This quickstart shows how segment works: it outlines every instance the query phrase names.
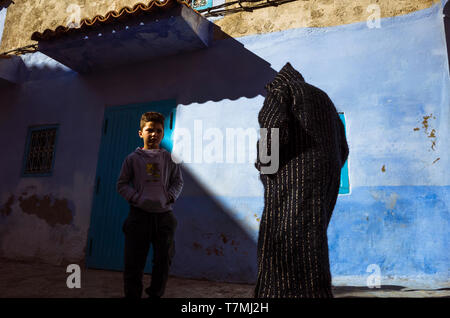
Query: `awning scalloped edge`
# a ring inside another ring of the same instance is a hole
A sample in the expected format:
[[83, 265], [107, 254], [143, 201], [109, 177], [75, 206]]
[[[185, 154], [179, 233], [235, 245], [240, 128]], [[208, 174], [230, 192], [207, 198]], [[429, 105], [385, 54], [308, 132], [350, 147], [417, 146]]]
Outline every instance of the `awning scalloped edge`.
[[147, 5], [140, 3], [135, 4], [132, 8], [126, 6], [117, 11], [109, 11], [105, 16], [97, 15], [91, 19], [87, 18], [82, 19], [78, 27], [69, 27], [61, 25], [55, 28], [55, 30], [47, 29], [41, 33], [37, 31], [33, 33], [31, 39], [35, 41], [44, 41], [57, 38], [64, 35], [74, 32], [78, 32], [82, 30], [87, 30], [98, 25], [113, 23], [125, 18], [143, 13], [148, 13], [158, 9], [169, 9], [178, 4], [190, 7], [189, 3], [184, 0], [151, 0]]

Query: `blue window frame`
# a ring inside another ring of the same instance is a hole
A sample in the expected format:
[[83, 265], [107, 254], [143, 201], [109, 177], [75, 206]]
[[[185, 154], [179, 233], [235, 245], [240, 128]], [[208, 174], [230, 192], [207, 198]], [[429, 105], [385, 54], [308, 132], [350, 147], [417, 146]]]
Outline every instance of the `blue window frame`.
[[51, 176], [54, 164], [56, 143], [57, 141], [58, 129], [59, 125], [43, 125], [39, 126], [33, 126], [29, 127], [25, 146], [25, 152], [23, 160], [22, 172], [22, 176], [27, 177], [34, 177]]
[[207, 9], [208, 8], [212, 7], [213, 0], [191, 0], [190, 2], [192, 7], [197, 10]]
[[[339, 194], [349, 194], [350, 192], [349, 176], [348, 165], [348, 158], [341, 170], [340, 185], [339, 190]], [[346, 128], [345, 117], [344, 113], [339, 113], [339, 116], [344, 125], [345, 129]]]

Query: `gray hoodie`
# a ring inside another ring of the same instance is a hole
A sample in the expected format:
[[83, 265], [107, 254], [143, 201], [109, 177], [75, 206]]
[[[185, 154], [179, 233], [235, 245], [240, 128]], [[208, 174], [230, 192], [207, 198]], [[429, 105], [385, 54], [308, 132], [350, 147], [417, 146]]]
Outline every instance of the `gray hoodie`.
[[138, 147], [135, 151], [127, 156], [123, 163], [117, 183], [117, 191], [123, 197], [132, 205], [149, 212], [161, 213], [171, 210], [174, 202], [180, 194], [183, 186], [183, 181], [180, 166], [172, 161], [171, 154], [164, 149], [159, 149], [145, 150]]

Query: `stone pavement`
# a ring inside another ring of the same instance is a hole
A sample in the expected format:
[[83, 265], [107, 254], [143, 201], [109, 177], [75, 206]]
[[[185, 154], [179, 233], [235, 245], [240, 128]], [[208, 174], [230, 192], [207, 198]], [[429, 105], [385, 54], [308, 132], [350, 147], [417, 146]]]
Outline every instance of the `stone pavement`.
[[[33, 263], [0, 258], [0, 298], [119, 298], [123, 297], [122, 278], [122, 272], [81, 268], [81, 288], [69, 289], [65, 283], [70, 273], [66, 273], [66, 266], [57, 266], [39, 263]], [[251, 298], [254, 286], [246, 284], [225, 283], [181, 278], [170, 276], [164, 298]], [[334, 286], [333, 291], [336, 298], [347, 297], [438, 297], [450, 297], [450, 288], [426, 289], [409, 288], [402, 286], [389, 285], [371, 289], [366, 287], [350, 286]], [[144, 287], [150, 283], [151, 275], [144, 275]]]

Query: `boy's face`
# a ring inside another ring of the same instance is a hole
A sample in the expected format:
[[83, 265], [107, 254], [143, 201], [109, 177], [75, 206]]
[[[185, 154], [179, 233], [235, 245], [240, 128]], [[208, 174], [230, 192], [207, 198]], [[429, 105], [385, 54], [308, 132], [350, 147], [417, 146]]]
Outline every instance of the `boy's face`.
[[142, 130], [139, 130], [139, 136], [143, 139], [144, 143], [144, 149], [158, 149], [161, 142], [164, 136], [164, 128], [162, 124], [157, 122], [156, 122], [151, 121], [146, 123]]

